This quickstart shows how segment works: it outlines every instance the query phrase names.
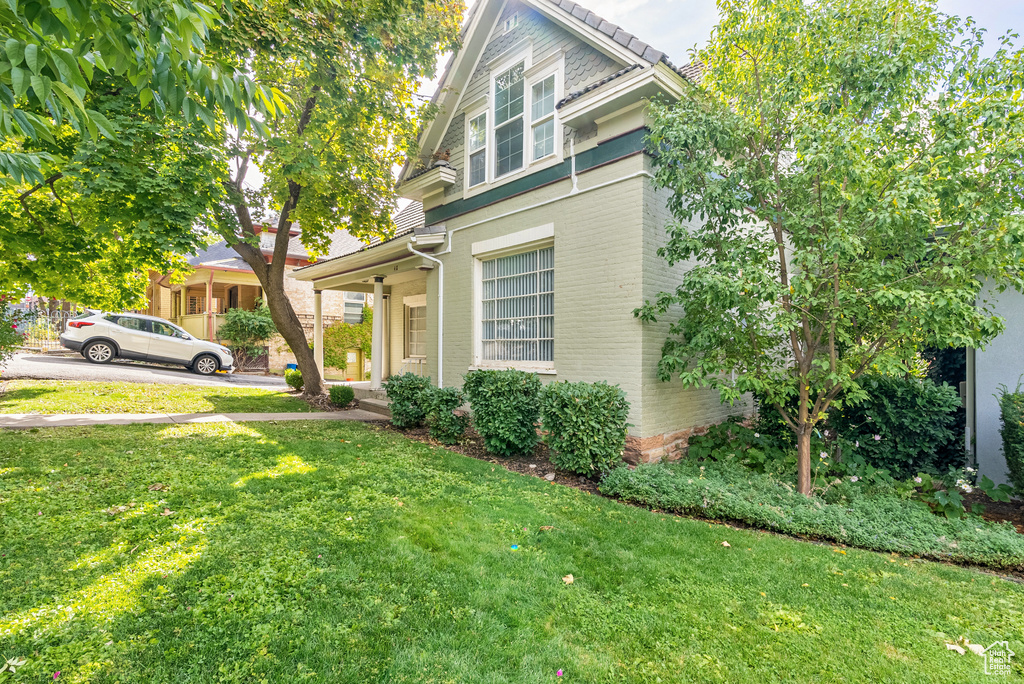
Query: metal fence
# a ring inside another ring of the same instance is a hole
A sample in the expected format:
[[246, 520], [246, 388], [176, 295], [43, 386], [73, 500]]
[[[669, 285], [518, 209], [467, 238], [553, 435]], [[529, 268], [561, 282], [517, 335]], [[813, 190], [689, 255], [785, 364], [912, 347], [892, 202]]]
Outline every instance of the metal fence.
[[57, 310], [58, 311], [33, 310], [26, 321], [19, 326], [19, 330], [26, 334], [22, 347], [35, 351], [44, 351], [60, 349], [59, 337], [66, 328], [68, 321], [80, 316], [80, 312]]

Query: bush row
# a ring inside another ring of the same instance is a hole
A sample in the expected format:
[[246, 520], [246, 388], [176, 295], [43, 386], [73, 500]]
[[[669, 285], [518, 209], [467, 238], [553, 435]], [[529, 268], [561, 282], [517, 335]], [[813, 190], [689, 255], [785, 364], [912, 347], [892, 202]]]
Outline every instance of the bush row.
[[683, 461], [672, 464], [641, 465], [632, 470], [623, 466], [607, 474], [600, 486], [601, 492], [632, 503], [707, 518], [739, 521], [759, 528], [797, 535], [805, 535], [874, 550], [914, 554], [935, 559], [1019, 569], [1024, 567], [1024, 536], [1018, 534], [1011, 524], [987, 522], [975, 516], [947, 520], [932, 514], [926, 505], [891, 494], [851, 495], [834, 504], [798, 494], [792, 486], [734, 463], [706, 461], [702, 463]]
[[472, 410], [472, 422], [489, 452], [504, 458], [532, 452], [538, 440], [538, 421], [542, 427], [543, 439], [552, 451], [552, 461], [559, 468], [587, 475], [606, 472], [621, 460], [625, 445], [629, 405], [622, 390], [606, 383], [579, 383], [557, 382], [543, 387], [535, 374], [516, 370], [479, 370], [466, 375], [463, 389], [433, 387], [427, 379], [410, 374], [390, 377], [385, 386], [391, 403], [392, 423], [398, 428], [409, 428], [428, 423], [432, 436], [446, 443], [454, 443], [461, 439], [470, 418], [458, 409], [468, 400]]

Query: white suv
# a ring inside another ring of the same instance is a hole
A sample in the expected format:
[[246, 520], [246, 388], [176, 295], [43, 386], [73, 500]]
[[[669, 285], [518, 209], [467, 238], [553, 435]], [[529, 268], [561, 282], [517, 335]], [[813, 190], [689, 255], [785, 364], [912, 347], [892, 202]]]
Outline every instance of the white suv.
[[200, 375], [210, 375], [219, 370], [230, 371], [234, 365], [231, 351], [222, 345], [198, 339], [168, 321], [150, 316], [134, 314], [97, 313], [69, 321], [67, 328], [60, 338], [61, 346], [81, 353], [89, 362], [100, 364], [107, 363], [116, 358], [139, 360], [161, 363], [182, 364]]

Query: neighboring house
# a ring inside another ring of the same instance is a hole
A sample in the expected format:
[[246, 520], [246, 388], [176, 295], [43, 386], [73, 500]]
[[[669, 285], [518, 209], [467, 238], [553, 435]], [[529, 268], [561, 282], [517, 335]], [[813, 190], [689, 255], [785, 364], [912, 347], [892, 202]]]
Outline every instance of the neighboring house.
[[1013, 392], [1024, 379], [1024, 295], [1011, 288], [999, 294], [994, 287], [987, 285], [981, 294], [981, 299], [995, 302], [995, 312], [1005, 319], [1006, 330], [983, 350], [967, 349], [966, 415], [967, 431], [966, 442], [977, 463], [979, 475], [987, 476], [997, 484], [1009, 483], [1007, 467], [1002, 447], [1000, 410], [997, 398], [1002, 386]]
[[[263, 296], [263, 290], [255, 274], [246, 262], [223, 240], [210, 246], [188, 260], [193, 269], [182, 284], [170, 284], [168, 276], [152, 272], [147, 290], [148, 306], [146, 313], [173, 321], [198, 339], [218, 340], [217, 332], [229, 309], [240, 308], [252, 310]], [[337, 321], [361, 323], [363, 306], [370, 303], [366, 294], [361, 292], [334, 291], [323, 294], [322, 313], [325, 326]], [[285, 290], [308, 336], [312, 337], [314, 319], [313, 290], [308, 284], [285, 277]], [[311, 259], [301, 242], [299, 228], [294, 225], [291, 233], [285, 272], [311, 264]], [[269, 343], [269, 368], [280, 369], [296, 360], [281, 336], [276, 336]], [[365, 245], [345, 231], [338, 230], [334, 235], [329, 253], [322, 258], [329, 258], [359, 249]], [[276, 229], [264, 229], [261, 233], [261, 250], [269, 262], [272, 258]]]
[[422, 157], [408, 164], [400, 177], [399, 194], [422, 205], [412, 204], [398, 216], [405, 221], [394, 238], [295, 271], [292, 276], [320, 290], [355, 290], [375, 293], [373, 387], [387, 374], [410, 370], [428, 375], [437, 385], [458, 386], [467, 372], [479, 368], [518, 368], [539, 373], [544, 380], [605, 381], [622, 386], [630, 400], [631, 449], [652, 460], [678, 451], [693, 431], [746, 408], [722, 406], [717, 391], [684, 389], [678, 381], [660, 382], [655, 375], [668, 324], [645, 325], [633, 316], [633, 309], [678, 283], [682, 267], [671, 268], [656, 252], [666, 239], [668, 192], [656, 188], [646, 142], [646, 101], [652, 97], [679, 98], [698, 69], [676, 67], [659, 51], [573, 2], [542, 0], [479, 0], [467, 16], [461, 50], [450, 60], [434, 99], [439, 114], [421, 132]]

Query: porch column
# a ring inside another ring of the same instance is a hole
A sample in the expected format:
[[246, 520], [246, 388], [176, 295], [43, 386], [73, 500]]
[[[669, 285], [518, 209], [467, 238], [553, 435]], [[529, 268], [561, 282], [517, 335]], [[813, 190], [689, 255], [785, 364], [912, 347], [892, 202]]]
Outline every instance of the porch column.
[[179, 296], [178, 319], [176, 323], [183, 325], [182, 317], [186, 315], [187, 311], [187, 286], [183, 284], [179, 291]]
[[211, 270], [207, 283], [206, 292], [206, 336], [209, 341], [213, 341], [214, 332], [212, 304], [213, 294], [213, 271]]
[[317, 367], [322, 379], [324, 372], [323, 324], [322, 319], [322, 307], [321, 290], [314, 289], [314, 325], [313, 338], [314, 354]]
[[383, 349], [384, 311], [383, 276], [374, 276], [373, 308], [371, 352], [371, 380], [370, 389], [381, 389], [383, 374]]

